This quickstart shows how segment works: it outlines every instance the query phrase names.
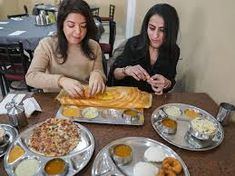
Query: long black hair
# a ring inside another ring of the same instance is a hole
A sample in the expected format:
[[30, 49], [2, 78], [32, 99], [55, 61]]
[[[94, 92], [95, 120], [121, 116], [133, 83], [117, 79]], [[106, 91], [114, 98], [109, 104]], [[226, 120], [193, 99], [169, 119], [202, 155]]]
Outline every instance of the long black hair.
[[138, 48], [148, 48], [150, 42], [148, 36], [147, 32], [148, 28], [148, 24], [150, 19], [153, 15], [158, 15], [163, 18], [165, 27], [165, 40], [163, 44], [160, 48], [160, 54], [162, 50], [167, 56], [171, 56], [175, 54], [177, 44], [176, 44], [179, 28], [179, 18], [176, 9], [170, 5], [165, 3], [163, 4], [157, 4], [150, 8], [146, 14], [143, 21], [140, 34], [140, 39], [138, 43]]
[[65, 20], [70, 13], [78, 13], [84, 16], [86, 20], [86, 23], [87, 33], [84, 39], [82, 40], [81, 45], [82, 50], [87, 57], [91, 59], [95, 59], [95, 57], [96, 57], [91, 48], [89, 45], [89, 39], [95, 39], [97, 33], [97, 29], [94, 22], [89, 5], [84, 1], [82, 0], [63, 0], [59, 7], [57, 19], [57, 32], [58, 42], [57, 51], [59, 55], [60, 60], [58, 62], [62, 64], [66, 62], [68, 54], [67, 55], [68, 47], [68, 42], [64, 33], [63, 28], [63, 24]]

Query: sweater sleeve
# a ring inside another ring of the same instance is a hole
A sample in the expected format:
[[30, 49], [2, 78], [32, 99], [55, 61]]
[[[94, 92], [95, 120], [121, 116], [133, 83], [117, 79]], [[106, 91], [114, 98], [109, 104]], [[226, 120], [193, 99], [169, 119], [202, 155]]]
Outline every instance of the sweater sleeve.
[[106, 77], [104, 73], [103, 62], [103, 57], [101, 49], [98, 43], [94, 41], [92, 41], [92, 45], [95, 51], [96, 58], [94, 64], [92, 72], [93, 71], [98, 71], [101, 75], [104, 80], [105, 83], [106, 81]]
[[44, 89], [59, 89], [58, 83], [58, 79], [63, 75], [59, 74], [51, 74], [47, 72], [50, 62], [53, 58], [53, 53], [54, 53], [52, 49], [53, 48], [52, 43], [50, 43], [48, 38], [47, 38], [40, 41], [39, 44], [35, 50], [33, 59], [29, 68], [26, 75], [26, 83], [30, 86], [37, 88]]

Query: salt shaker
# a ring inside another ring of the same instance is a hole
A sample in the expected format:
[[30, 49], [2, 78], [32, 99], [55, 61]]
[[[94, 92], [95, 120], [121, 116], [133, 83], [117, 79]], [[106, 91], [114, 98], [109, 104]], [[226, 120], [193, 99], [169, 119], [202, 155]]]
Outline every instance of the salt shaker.
[[9, 121], [10, 125], [14, 126], [15, 127], [20, 128], [26, 126], [28, 123], [26, 115], [25, 117], [24, 109], [22, 105], [18, 105], [13, 101], [14, 102], [7, 103], [5, 107], [7, 110], [7, 114], [9, 118]]

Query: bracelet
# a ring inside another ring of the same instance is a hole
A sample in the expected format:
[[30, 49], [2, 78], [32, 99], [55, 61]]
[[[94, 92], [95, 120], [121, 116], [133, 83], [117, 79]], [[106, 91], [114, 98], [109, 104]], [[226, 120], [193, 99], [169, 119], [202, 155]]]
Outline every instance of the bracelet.
[[129, 67], [131, 66], [127, 66], [122, 68], [122, 73], [126, 76], [127, 76], [126, 71], [128, 67]]

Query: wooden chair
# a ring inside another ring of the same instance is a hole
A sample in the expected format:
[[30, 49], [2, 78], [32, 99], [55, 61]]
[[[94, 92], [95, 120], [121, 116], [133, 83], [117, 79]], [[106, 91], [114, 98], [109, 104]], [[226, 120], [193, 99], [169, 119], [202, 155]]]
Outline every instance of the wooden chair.
[[105, 17], [101, 17], [102, 22], [107, 22], [115, 20], [114, 19], [115, 9], [115, 5], [111, 4], [110, 3], [109, 10], [109, 16]]
[[109, 57], [112, 57], [113, 48], [116, 36], [116, 22], [114, 21], [110, 21], [109, 24], [109, 42], [107, 43], [100, 43], [101, 48], [104, 54], [109, 54]]
[[[14, 81], [25, 81], [25, 75], [30, 64], [31, 59], [27, 57], [24, 53], [23, 47], [22, 43], [4, 44], [0, 44], [0, 77], [1, 75], [0, 83], [3, 95], [5, 94], [3, 92], [7, 92], [6, 93], [10, 92], [10, 88], [12, 89], [19, 90], [23, 90], [26, 88], [23, 88], [13, 87], [11, 83]], [[27, 86], [26, 87], [27, 91], [31, 91], [31, 87]]]

